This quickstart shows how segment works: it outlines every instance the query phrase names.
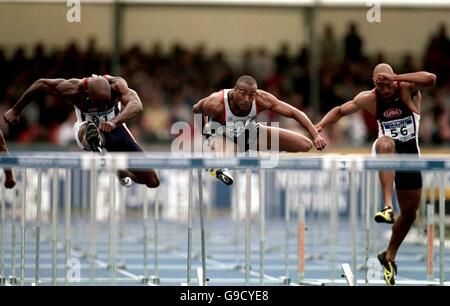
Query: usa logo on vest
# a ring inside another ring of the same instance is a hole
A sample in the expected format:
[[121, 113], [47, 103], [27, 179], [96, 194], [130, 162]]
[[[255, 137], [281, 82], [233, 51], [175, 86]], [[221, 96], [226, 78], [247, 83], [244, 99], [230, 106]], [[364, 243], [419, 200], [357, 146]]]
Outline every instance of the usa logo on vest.
[[389, 118], [397, 117], [402, 114], [402, 111], [400, 109], [396, 108], [392, 108], [387, 110], [383, 113], [384, 117]]

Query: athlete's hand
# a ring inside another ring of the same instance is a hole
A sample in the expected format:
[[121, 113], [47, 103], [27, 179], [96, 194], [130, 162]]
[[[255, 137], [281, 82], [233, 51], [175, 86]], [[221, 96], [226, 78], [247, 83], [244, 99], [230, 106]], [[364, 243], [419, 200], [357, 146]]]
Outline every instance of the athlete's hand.
[[11, 107], [3, 116], [3, 117], [6, 123], [13, 125], [17, 124], [19, 120], [20, 115], [21, 114], [17, 112], [12, 108]]
[[379, 73], [375, 75], [374, 79], [375, 83], [382, 82], [391, 82], [395, 81], [395, 76], [394, 74], [384, 73]]
[[99, 129], [100, 131], [109, 133], [110, 132], [114, 129], [115, 129], [117, 125], [113, 122], [109, 121], [101, 121], [99, 125]]
[[326, 142], [322, 136], [321, 135], [317, 135], [313, 140], [313, 143], [317, 150], [321, 150], [325, 148], [326, 144]]

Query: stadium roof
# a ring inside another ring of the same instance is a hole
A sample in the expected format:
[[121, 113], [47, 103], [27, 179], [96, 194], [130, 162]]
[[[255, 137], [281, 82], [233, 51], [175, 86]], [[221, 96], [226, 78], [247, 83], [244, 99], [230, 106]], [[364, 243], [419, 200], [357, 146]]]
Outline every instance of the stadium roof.
[[[307, 7], [316, 5], [326, 7], [371, 7], [376, 3], [380, 3], [381, 7], [408, 7], [412, 8], [417, 7], [446, 7], [450, 8], [450, 0], [81, 0], [81, 4], [96, 3], [113, 3], [115, 2], [129, 4], [144, 4], [167, 5], [204, 5], [213, 6], [213, 5], [226, 6], [288, 6]], [[0, 3], [58, 3], [73, 4], [77, 0], [0, 0]]]

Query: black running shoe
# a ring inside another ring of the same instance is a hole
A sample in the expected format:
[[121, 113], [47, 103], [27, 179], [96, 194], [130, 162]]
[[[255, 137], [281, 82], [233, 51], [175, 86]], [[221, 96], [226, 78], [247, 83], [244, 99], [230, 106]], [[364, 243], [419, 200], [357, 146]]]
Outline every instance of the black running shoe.
[[397, 273], [397, 266], [395, 262], [396, 261], [388, 261], [386, 258], [386, 251], [382, 251], [384, 252], [379, 253], [377, 257], [380, 263], [383, 267], [384, 277], [385, 282], [390, 286], [394, 286], [395, 284], [395, 276]]
[[387, 206], [380, 211], [376, 213], [375, 218], [374, 218], [377, 223], [384, 223], [393, 224], [395, 221], [393, 211], [393, 209]]
[[95, 152], [99, 152], [101, 155], [103, 152], [101, 146], [100, 133], [97, 127], [94, 123], [89, 123], [86, 129], [86, 140], [90, 147], [91, 151]]

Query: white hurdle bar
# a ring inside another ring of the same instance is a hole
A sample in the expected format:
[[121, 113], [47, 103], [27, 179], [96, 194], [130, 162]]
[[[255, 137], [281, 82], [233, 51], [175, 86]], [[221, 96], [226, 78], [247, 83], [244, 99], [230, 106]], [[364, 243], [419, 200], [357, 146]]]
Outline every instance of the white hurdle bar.
[[[198, 173], [201, 240], [202, 274], [201, 285], [207, 285], [205, 221], [202, 177], [201, 172], [204, 168], [225, 167], [236, 170], [246, 169], [245, 268], [245, 284], [250, 284], [253, 273], [251, 263], [250, 185], [252, 172], [268, 169], [283, 171], [303, 170], [326, 171], [332, 172], [332, 189], [336, 191], [341, 184], [336, 173], [340, 171], [349, 172], [350, 185], [349, 189], [351, 240], [351, 269], [355, 274], [352, 285], [357, 285], [357, 206], [358, 202], [357, 187], [358, 178], [365, 178], [361, 191], [362, 200], [366, 202], [364, 218], [364, 266], [366, 270], [369, 250], [371, 206], [368, 202], [377, 198], [375, 183], [376, 179], [375, 172], [381, 170], [402, 170], [433, 171], [437, 172], [435, 185], [439, 186], [439, 285], [445, 285], [445, 172], [450, 171], [450, 159], [438, 157], [432, 158], [418, 158], [410, 156], [395, 156], [384, 158], [353, 156], [289, 157], [279, 156], [275, 163], [273, 157], [235, 157], [219, 158], [211, 156], [193, 156], [129, 154], [111, 154], [104, 156], [99, 156], [89, 153], [44, 153], [14, 153], [0, 156], [0, 165], [4, 168], [22, 169], [22, 181], [13, 192], [12, 208], [11, 273], [9, 280], [10, 284], [16, 284], [16, 193], [18, 188], [22, 187], [20, 284], [25, 285], [25, 231], [26, 227], [25, 212], [27, 197], [25, 192], [27, 184], [26, 175], [28, 167], [38, 169], [38, 210], [36, 226], [36, 269], [34, 281], [37, 286], [40, 282], [39, 269], [40, 236], [41, 176], [41, 169], [52, 169], [52, 210], [51, 220], [52, 272], [51, 283], [55, 285], [59, 284], [57, 273], [58, 221], [58, 189], [59, 170], [65, 169], [66, 188], [64, 214], [65, 225], [64, 244], [66, 264], [71, 253], [70, 208], [70, 169], [82, 169], [90, 171], [90, 221], [88, 258], [91, 263], [90, 273], [91, 283], [95, 283], [97, 251], [96, 224], [96, 199], [97, 171], [102, 170], [115, 171], [120, 168], [143, 169], [153, 168], [160, 169], [197, 169]], [[115, 193], [110, 196], [110, 222], [109, 265], [114, 280], [115, 276], [116, 230], [116, 201]], [[284, 281], [290, 284], [289, 253], [290, 208], [298, 197], [294, 194], [287, 194], [285, 220], [285, 270]], [[258, 275], [260, 284], [264, 283], [265, 222], [264, 195], [260, 193], [260, 262]], [[155, 276], [159, 284], [158, 259], [158, 234], [159, 204], [157, 191], [155, 207]], [[0, 277], [5, 280], [4, 247], [3, 230], [5, 214], [4, 197], [1, 206], [1, 262]], [[298, 266], [297, 273], [301, 273], [297, 279], [300, 284], [304, 279], [304, 236], [298, 242]], [[191, 257], [192, 223], [189, 209], [188, 224], [188, 259], [187, 284], [191, 284]], [[294, 206], [301, 214], [298, 218], [299, 234], [304, 226], [302, 206]], [[336, 230], [337, 212], [333, 210], [330, 218], [332, 227]], [[292, 192], [291, 180], [286, 181], [287, 191]], [[332, 236], [331, 245], [336, 246], [337, 237]], [[144, 279], [148, 281], [148, 273], [145, 265]], [[111, 186], [115, 186], [114, 179], [111, 173]], [[147, 239], [146, 224], [144, 230], [144, 239]], [[336, 254], [332, 254], [332, 261], [336, 261]], [[192, 202], [192, 189], [188, 201]], [[366, 271], [365, 284], [369, 284]], [[144, 223], [147, 221], [145, 208]], [[288, 178], [297, 177], [288, 174]], [[2, 186], [3, 196], [6, 190]], [[143, 246], [146, 250], [147, 240]], [[333, 198], [332, 203], [339, 201]], [[363, 171], [369, 171], [362, 175]]]

